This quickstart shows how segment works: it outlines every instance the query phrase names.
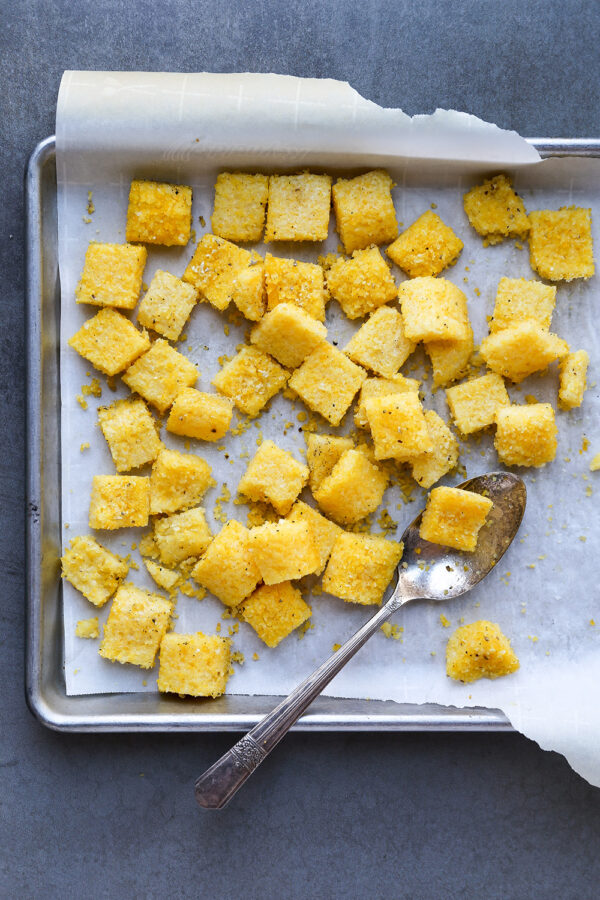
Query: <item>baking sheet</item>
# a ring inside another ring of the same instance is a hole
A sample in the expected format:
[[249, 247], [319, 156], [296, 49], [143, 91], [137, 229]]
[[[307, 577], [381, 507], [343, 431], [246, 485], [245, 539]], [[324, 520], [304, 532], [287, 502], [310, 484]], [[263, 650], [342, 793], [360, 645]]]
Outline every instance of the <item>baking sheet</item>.
[[[61, 91], [57, 129], [59, 196], [59, 240], [62, 293], [61, 345], [63, 486], [64, 539], [87, 531], [87, 508], [92, 474], [115, 471], [96, 424], [95, 407], [117, 397], [104, 386], [102, 399], [87, 397], [88, 410], [81, 409], [75, 397], [96, 373], [66, 347], [66, 340], [94, 310], [76, 306], [73, 296], [88, 240], [122, 241], [129, 183], [134, 175], [181, 180], [194, 186], [194, 224], [200, 237], [199, 215], [209, 224], [214, 180], [218, 170], [239, 165], [271, 171], [311, 165], [338, 171], [386, 163], [398, 184], [394, 196], [399, 220], [407, 225], [433, 203], [466, 243], [458, 264], [443, 274], [465, 290], [477, 341], [483, 337], [499, 277], [532, 277], [526, 248], [519, 251], [513, 242], [484, 250], [462, 213], [462, 192], [482, 171], [509, 166], [528, 209], [574, 203], [598, 208], [596, 160], [554, 160], [539, 164], [529, 144], [469, 117], [446, 113], [410, 120], [398, 111], [382, 111], [343, 85], [266, 77], [167, 76], [109, 73], [67, 73]], [[515, 677], [463, 687], [446, 681], [442, 656], [449, 631], [440, 624], [440, 606], [424, 603], [405, 610], [394, 619], [404, 629], [399, 642], [377, 635], [328, 688], [330, 695], [501, 707], [516, 727], [548, 746], [561, 750], [592, 781], [596, 776], [593, 742], [598, 734], [596, 640], [597, 597], [594, 592], [597, 521], [588, 466], [597, 433], [599, 392], [592, 386], [581, 410], [559, 414], [559, 448], [556, 462], [544, 470], [525, 473], [530, 498], [520, 540], [480, 588], [442, 610], [453, 625], [483, 617], [498, 621], [511, 639], [523, 665]], [[248, 626], [240, 625], [233, 644], [246, 658], [228, 685], [230, 693], [284, 694], [364, 621], [370, 613], [322, 594], [312, 598], [314, 627], [301, 640], [294, 634], [274, 651], [263, 647]], [[155, 674], [111, 664], [97, 656], [97, 644], [74, 639], [74, 622], [97, 612], [65, 584], [65, 673], [68, 693], [155, 690]], [[205, 497], [209, 517], [225, 480], [232, 495], [247, 462], [239, 455], [254, 452], [260, 432], [300, 455], [305, 443], [296, 414], [305, 408], [278, 397], [254, 427], [226, 443], [229, 460], [216, 447], [193, 445], [210, 462], [219, 485]], [[198, 387], [208, 390], [222, 352], [230, 355], [245, 333], [204, 303], [194, 311], [183, 347], [202, 369]], [[594, 385], [598, 344], [592, 317], [596, 278], [585, 285], [559, 285], [553, 329], [593, 357], [588, 380]], [[175, 630], [214, 630], [224, 608], [212, 597], [199, 601], [179, 596]], [[488, 438], [461, 453], [468, 477], [498, 466]], [[180, 275], [192, 251], [151, 249], [144, 281], [160, 266]], [[420, 490], [406, 506], [393, 488], [383, 501], [401, 531], [423, 504]], [[556, 373], [532, 378], [510, 393], [518, 403], [530, 392], [540, 399], [556, 399]], [[328, 311], [329, 338], [343, 344], [356, 325], [345, 322], [333, 302]], [[98, 537], [118, 552], [127, 552], [140, 531]], [[324, 247], [283, 246], [273, 252], [313, 260]], [[245, 521], [245, 507], [222, 503], [227, 514]], [[142, 565], [131, 577], [139, 585], [153, 586]], [[442, 391], [425, 403], [446, 415]], [[292, 420], [298, 425], [282, 439], [280, 423]], [[588, 452], [580, 452], [584, 433], [593, 441]], [[90, 217], [86, 212], [89, 189], [96, 209]], [[427, 161], [409, 159], [420, 146]], [[184, 445], [169, 434], [165, 441], [176, 448]], [[338, 247], [332, 231], [326, 250]], [[90, 441], [90, 449], [80, 453], [80, 444]], [[286, 103], [270, 102], [284, 95]]]

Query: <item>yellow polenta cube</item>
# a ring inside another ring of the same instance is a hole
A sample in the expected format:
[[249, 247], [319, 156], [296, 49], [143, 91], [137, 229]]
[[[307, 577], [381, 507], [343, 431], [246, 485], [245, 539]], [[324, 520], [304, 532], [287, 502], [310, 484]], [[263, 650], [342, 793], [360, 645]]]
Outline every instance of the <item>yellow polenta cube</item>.
[[224, 239], [211, 234], [205, 234], [199, 242], [194, 253], [183, 274], [183, 280], [193, 285], [200, 294], [202, 299], [206, 300], [218, 310], [223, 311], [229, 304], [232, 298], [235, 281], [241, 272], [253, 264], [259, 258], [250, 252]]
[[98, 419], [100, 427], [109, 447], [117, 472], [124, 472], [140, 467], [154, 460], [162, 447], [155, 422], [144, 401], [139, 398], [127, 398], [116, 401], [108, 407], [99, 407], [98, 412]]
[[299, 590], [288, 581], [279, 584], [261, 585], [245, 601], [239, 611], [240, 618], [252, 627], [260, 639], [269, 647], [275, 647], [294, 630], [310, 618], [312, 611], [310, 607], [303, 599]]
[[199, 391], [194, 388], [184, 388], [176, 397], [171, 408], [166, 427], [172, 433], [201, 440], [213, 442], [221, 439], [227, 432], [231, 423], [233, 408], [232, 401], [215, 394], [211, 394]]
[[570, 281], [576, 278], [590, 278], [594, 273], [593, 243], [591, 229], [591, 209], [564, 206], [558, 210], [540, 210], [529, 214], [530, 231], [529, 236], [530, 265], [543, 278], [553, 281], [563, 280]]
[[410, 278], [422, 276], [436, 276], [445, 268], [455, 263], [463, 247], [463, 243], [454, 232], [435, 212], [428, 210], [421, 216], [388, 247], [387, 254]]
[[170, 625], [170, 619], [173, 609], [173, 603], [160, 595], [152, 593], [128, 583], [119, 588], [112, 603], [99, 650], [101, 656], [111, 661], [134, 664], [143, 668], [150, 668], [154, 665], [155, 657], [161, 641]]
[[192, 189], [188, 186], [140, 180], [135, 180], [131, 183], [127, 213], [126, 238], [130, 241], [172, 246], [176, 245], [185, 246], [190, 239], [191, 229]]
[[266, 296], [264, 268], [264, 264], [258, 261], [253, 265], [240, 271], [237, 275], [232, 286], [232, 300], [239, 311], [250, 321], [259, 321], [265, 312], [267, 303]]
[[353, 440], [347, 437], [314, 433], [308, 433], [307, 440], [307, 463], [310, 471], [309, 484], [313, 494], [325, 477], [329, 475], [333, 468], [344, 452], [354, 447]]
[[308, 356], [300, 367], [294, 371], [288, 384], [311, 409], [317, 412], [333, 425], [338, 426], [366, 377], [366, 372], [352, 362], [342, 353], [327, 342], [323, 342]]
[[490, 499], [479, 494], [458, 488], [438, 487], [430, 492], [422, 518], [419, 533], [421, 538], [426, 541], [464, 551], [475, 551], [479, 534], [493, 505]]
[[528, 405], [514, 405], [498, 408], [496, 415], [496, 425], [495, 447], [501, 462], [505, 465], [514, 465], [540, 467], [553, 460], [557, 449], [555, 414], [552, 407], [548, 402]]
[[90, 536], [79, 536], [72, 539], [61, 560], [63, 577], [67, 580], [93, 604], [99, 607], [105, 604], [128, 574], [129, 566], [127, 561], [107, 550]]
[[325, 514], [341, 524], [353, 524], [373, 512], [381, 503], [388, 481], [387, 476], [360, 451], [355, 449], [349, 449], [342, 455], [329, 474], [314, 492], [315, 499]]
[[569, 351], [568, 343], [556, 335], [543, 329], [535, 321], [529, 320], [491, 334], [482, 341], [480, 349], [481, 356], [491, 370], [516, 383], [520, 382], [534, 372], [542, 371], [553, 361], [565, 357]]
[[283, 365], [292, 368], [297, 368], [315, 348], [326, 339], [327, 331], [325, 325], [317, 321], [297, 305], [289, 303], [280, 303], [263, 317], [259, 323], [253, 328], [250, 337], [251, 343], [272, 356]]
[[274, 395], [286, 384], [288, 373], [266, 354], [253, 347], [246, 346], [242, 348], [234, 358], [225, 364], [219, 373], [213, 378], [212, 383], [222, 393], [231, 399], [240, 410], [250, 416], [256, 416]]
[[157, 270], [153, 277], [148, 290], [141, 301], [137, 317], [138, 322], [144, 327], [151, 329], [162, 336], [174, 341], [178, 339], [185, 324], [197, 300], [197, 292], [195, 287], [163, 270]]
[[114, 310], [106, 308], [101, 310], [93, 317], [85, 322], [81, 328], [69, 339], [68, 344], [103, 373], [109, 376], [115, 375], [132, 364], [151, 345], [146, 332], [140, 332], [126, 317]]
[[397, 310], [384, 306], [373, 313], [353, 336], [344, 349], [344, 353], [356, 363], [384, 377], [391, 378], [414, 350], [416, 345], [406, 338], [402, 316]]
[[526, 238], [529, 228], [529, 224], [523, 201], [513, 190], [511, 181], [506, 175], [500, 174], [471, 189], [463, 198], [464, 208], [471, 225], [484, 239], [484, 246], [498, 243], [507, 237]]
[[75, 632], [76, 637], [88, 639], [94, 639], [99, 637], [99, 620], [97, 616], [95, 617], [77, 621]]
[[181, 453], [177, 451], [163, 448], [158, 455], [153, 465], [150, 480], [150, 511], [152, 515], [173, 513], [181, 509], [185, 509], [197, 504], [212, 482], [211, 475], [211, 468], [207, 462], [197, 455]]
[[561, 361], [560, 368], [559, 403], [565, 409], [571, 409], [581, 406], [586, 385], [586, 375], [589, 362], [589, 355], [584, 349], [569, 354]]
[[467, 337], [463, 339], [454, 341], [438, 340], [424, 343], [425, 349], [431, 361], [433, 374], [433, 387], [441, 387], [466, 375], [474, 348], [473, 330], [467, 320]]
[[160, 561], [164, 565], [168, 567], [174, 566], [186, 559], [196, 558], [201, 556], [210, 544], [212, 536], [206, 520], [204, 511], [200, 506], [192, 509], [157, 520], [154, 527], [154, 538]]
[[409, 280], [402, 283], [398, 291], [404, 322], [405, 336], [412, 341], [465, 340], [468, 336], [468, 324], [465, 320], [466, 299], [462, 291], [446, 279], [426, 276]]
[[440, 417], [432, 410], [425, 410], [424, 414], [428, 430], [434, 446], [432, 452], [413, 458], [411, 462], [412, 473], [413, 477], [421, 487], [428, 489], [446, 474], [454, 469], [458, 463], [459, 453], [458, 443], [453, 433]]
[[335, 543], [322, 581], [323, 589], [329, 593], [346, 601], [364, 605], [381, 604], [385, 593], [403, 553], [403, 544], [375, 535], [357, 534], [342, 532]]
[[113, 529], [144, 526], [148, 524], [150, 505], [150, 479], [146, 477], [117, 475], [113, 476], [98, 475], [93, 477], [89, 514], [89, 527], [97, 529]]
[[135, 307], [141, 290], [143, 273], [147, 257], [146, 248], [127, 244], [119, 244], [91, 242], [87, 248], [83, 272], [75, 292], [77, 302], [98, 306], [131, 309]]
[[316, 546], [320, 556], [320, 566], [314, 574], [321, 574], [327, 562], [334, 544], [341, 531], [340, 527], [323, 516], [315, 509], [302, 501], [298, 500], [288, 515], [287, 520], [293, 522], [303, 521], [307, 522], [312, 530]]
[[280, 515], [286, 515], [308, 480], [309, 474], [308, 467], [297, 461], [290, 452], [280, 449], [270, 440], [266, 440], [261, 445], [248, 466], [238, 485], [238, 492], [255, 502], [261, 501], [270, 503]]
[[365, 403], [366, 414], [373, 439], [376, 460], [392, 458], [401, 461], [409, 461], [416, 457], [433, 451], [433, 443], [429, 433], [422, 406], [417, 393], [407, 392], [400, 394], [386, 395], [367, 399]]
[[198, 378], [198, 371], [192, 362], [172, 347], [163, 339], [157, 339], [149, 350], [127, 369], [122, 378], [129, 388], [139, 394], [162, 413], [169, 408], [177, 396], [184, 388], [193, 386]]
[[490, 322], [490, 332], [495, 332], [527, 320], [535, 320], [537, 324], [545, 330], [549, 330], [556, 297], [556, 287], [544, 284], [538, 281], [520, 278], [514, 279], [503, 277], [498, 285], [493, 316]]
[[446, 651], [446, 670], [447, 676], [461, 682], [470, 683], [483, 677], [494, 679], [515, 672], [519, 667], [519, 661], [511, 647], [509, 641], [502, 632], [498, 624], [483, 620], [459, 627], [448, 640]]
[[393, 277], [377, 246], [372, 248], [354, 251], [351, 259], [340, 258], [329, 269], [327, 275], [327, 286], [333, 298], [337, 300], [346, 316], [351, 319], [364, 316], [396, 298], [397, 290]]
[[378, 397], [409, 392], [418, 394], [420, 385], [419, 380], [407, 378], [399, 373], [387, 378], [368, 378], [363, 382], [354, 418], [355, 423], [359, 428], [369, 429], [365, 405], [367, 400], [373, 397]]
[[309, 315], [321, 322], [325, 321], [325, 306], [327, 297], [324, 285], [324, 276], [322, 266], [286, 258], [279, 258], [267, 253], [265, 257], [264, 267], [265, 283], [268, 309], [272, 311], [279, 303], [291, 303], [300, 307]]
[[248, 538], [249, 531], [241, 524], [234, 520], [229, 520], [209, 546], [204, 555], [192, 570], [192, 577], [200, 584], [212, 593], [227, 606], [237, 606], [242, 600], [250, 595], [260, 581], [261, 576], [250, 549]]
[[331, 176], [306, 173], [295, 175], [272, 175], [269, 180], [269, 190], [265, 242], [274, 241], [322, 241], [327, 239], [328, 234], [331, 199]]
[[266, 523], [250, 530], [248, 539], [253, 557], [265, 584], [276, 584], [289, 580], [295, 580], [317, 571], [320, 566], [320, 556], [312, 529], [307, 521], [297, 521], [281, 520], [275, 523]]
[[231, 662], [231, 640], [217, 635], [204, 635], [201, 631], [193, 634], [185, 634], [171, 633], [164, 635], [160, 645], [159, 662], [159, 673], [157, 685], [159, 691], [177, 694], [181, 696], [206, 697], [216, 698], [225, 692], [227, 681], [232, 671]]
[[332, 189], [333, 202], [337, 223], [337, 229], [346, 253], [350, 254], [355, 250], [394, 241], [398, 234], [398, 227], [391, 194], [392, 180], [389, 174], [383, 170], [374, 170], [352, 179], [339, 179]]
[[163, 589], [170, 592], [174, 591], [181, 579], [180, 573], [162, 566], [157, 563], [150, 560], [144, 559], [144, 564], [148, 572], [157, 585]]
[[216, 176], [214, 210], [211, 221], [214, 234], [229, 241], [248, 242], [259, 242], [262, 237], [268, 193], [268, 176], [260, 174], [232, 173], [222, 173]]
[[446, 396], [448, 405], [457, 426], [463, 434], [470, 434], [495, 423], [496, 410], [500, 407], [510, 405], [510, 400], [502, 377], [494, 373], [490, 373], [459, 385], [446, 389]]

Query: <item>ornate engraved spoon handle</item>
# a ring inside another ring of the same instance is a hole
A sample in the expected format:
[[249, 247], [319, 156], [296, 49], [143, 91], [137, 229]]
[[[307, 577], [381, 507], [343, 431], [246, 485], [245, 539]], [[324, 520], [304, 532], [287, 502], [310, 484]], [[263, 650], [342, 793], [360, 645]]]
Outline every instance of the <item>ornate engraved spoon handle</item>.
[[313, 673], [196, 781], [195, 795], [200, 807], [219, 809], [225, 806], [241, 786], [285, 735], [293, 724], [353, 655], [380, 626], [402, 604], [395, 595], [334, 654]]

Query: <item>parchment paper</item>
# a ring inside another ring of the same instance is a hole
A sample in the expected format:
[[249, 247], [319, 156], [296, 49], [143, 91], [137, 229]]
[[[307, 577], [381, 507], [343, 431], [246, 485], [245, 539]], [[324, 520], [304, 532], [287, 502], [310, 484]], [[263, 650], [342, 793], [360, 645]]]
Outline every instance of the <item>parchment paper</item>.
[[[124, 242], [128, 189], [133, 176], [192, 184], [195, 237], [209, 231], [216, 172], [242, 166], [247, 171], [294, 171], [307, 166], [337, 174], [385, 164], [397, 183], [393, 200], [404, 228], [433, 204], [466, 244], [456, 266], [442, 273], [466, 292], [477, 344], [484, 337], [501, 276], [534, 278], [526, 248], [510, 242], [484, 249], [462, 210], [462, 193], [483, 173], [510, 171], [528, 210], [574, 204], [594, 208], [594, 244], [599, 247], [600, 163], [596, 160], [563, 159], [543, 162], [522, 138], [462, 113], [439, 110], [433, 115], [410, 118], [399, 110], [380, 109], [343, 83], [267, 75], [240, 75], [66, 72], [61, 86], [57, 117], [57, 159], [59, 186], [59, 244], [62, 293], [61, 344], [63, 541], [89, 532], [87, 518], [92, 475], [115, 473], [110, 454], [96, 423], [96, 408], [128, 393], [120, 381], [114, 394], [102, 377], [65, 344], [67, 340], [96, 309], [76, 305], [73, 295], [89, 240]], [[598, 284], [597, 275], [586, 283], [559, 284], [552, 330], [591, 354], [588, 388], [582, 409], [557, 413], [559, 447], [555, 462], [541, 470], [523, 470], [529, 498], [521, 533], [500, 564], [477, 590], [444, 606], [422, 601], [397, 614], [394, 622], [403, 628], [400, 641], [377, 634], [326, 690], [334, 696], [502, 708], [515, 727], [544, 747], [560, 751], [589, 782], [600, 785], [600, 655], [597, 476], [589, 473], [590, 456], [600, 450], [600, 399], [596, 384], [600, 345], [594, 314]], [[314, 627], [301, 638], [295, 633], [274, 650], [266, 648], [247, 625], [240, 624], [233, 645], [246, 657], [227, 686], [232, 694], [286, 694], [373, 612], [319, 593], [311, 598]], [[233, 500], [221, 504], [228, 516], [246, 522], [247, 507], [233, 504], [237, 484], [261, 437], [270, 437], [300, 457], [306, 445], [297, 416], [305, 408], [279, 396], [247, 432], [214, 445], [191, 441], [191, 450], [208, 460], [218, 483], [203, 500], [215, 534], [221, 526], [212, 512], [225, 482]], [[98, 612], [66, 582], [64, 586], [65, 672], [68, 694], [155, 690], [156, 674], [108, 662], [97, 656], [98, 642], [74, 638], [75, 621], [98, 614], [104, 623], [110, 604]], [[497, 622], [511, 639], [522, 666], [508, 678], [462, 686], [445, 678], [444, 652], [448, 636], [458, 624], [483, 618]], [[197, 306], [185, 331], [189, 339], [177, 347], [200, 365], [199, 389], [209, 391], [222, 354], [232, 355], [247, 333], [205, 303]], [[220, 621], [225, 636], [232, 623], [221, 619], [223, 606], [209, 594], [202, 602], [179, 594], [175, 631], [214, 631]], [[462, 444], [461, 459], [469, 477], [499, 467], [489, 436]], [[150, 247], [144, 282], [160, 267], [180, 276], [194, 249]], [[508, 390], [516, 403], [531, 394], [556, 406], [557, 372], [552, 369]], [[397, 537], [423, 505], [424, 492], [416, 488], [412, 502], [405, 504], [397, 488], [390, 488], [382, 504], [398, 524]], [[270, 245], [271, 253], [308, 260], [339, 246], [333, 218], [326, 244]], [[328, 338], [343, 346], [355, 328], [332, 301], [327, 308]], [[125, 555], [145, 530], [96, 534], [103, 545]], [[102, 398], [86, 397], [88, 408], [82, 409], [75, 397], [94, 376], [103, 383]], [[140, 570], [129, 572], [133, 583], [155, 589], [136, 551], [131, 553]], [[448, 417], [443, 390], [432, 396], [427, 387], [425, 405]], [[185, 443], [162, 430], [165, 444], [182, 450]], [[423, 366], [411, 371], [418, 354], [402, 370], [421, 378]], [[288, 420], [296, 423], [284, 438], [281, 427]], [[451, 621], [451, 629], [440, 624], [441, 611]], [[465, 477], [458, 474], [443, 481], [453, 485]], [[96, 211], [87, 215], [88, 190]], [[351, 412], [340, 432], [353, 426]]]

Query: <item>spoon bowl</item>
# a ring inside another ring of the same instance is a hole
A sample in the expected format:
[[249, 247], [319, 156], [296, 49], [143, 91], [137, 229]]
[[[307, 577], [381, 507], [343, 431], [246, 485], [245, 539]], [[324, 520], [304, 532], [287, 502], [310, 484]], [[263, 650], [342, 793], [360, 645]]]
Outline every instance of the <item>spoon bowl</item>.
[[495, 472], [476, 477], [459, 485], [460, 489], [476, 492], [491, 499], [493, 504], [484, 526], [480, 531], [475, 551], [466, 553], [422, 540], [419, 535], [422, 513], [408, 526], [402, 538], [405, 552], [397, 569], [397, 580], [386, 603], [332, 656], [326, 661], [197, 780], [195, 788], [196, 800], [201, 807], [216, 809], [224, 807], [252, 773], [283, 737], [294, 723], [345, 664], [392, 613], [405, 604], [418, 598], [444, 602], [465, 593], [482, 580], [503, 556], [518, 531], [526, 505], [526, 487], [518, 476], [504, 472]]

